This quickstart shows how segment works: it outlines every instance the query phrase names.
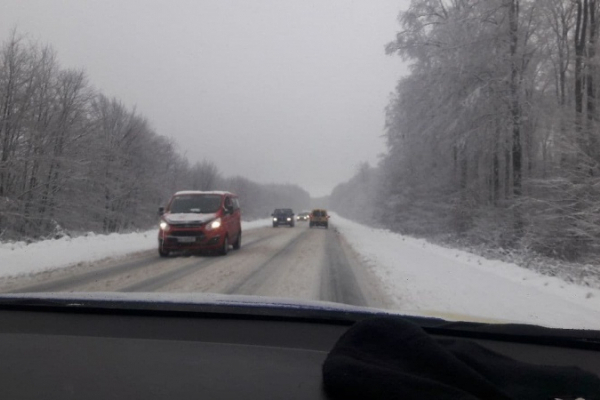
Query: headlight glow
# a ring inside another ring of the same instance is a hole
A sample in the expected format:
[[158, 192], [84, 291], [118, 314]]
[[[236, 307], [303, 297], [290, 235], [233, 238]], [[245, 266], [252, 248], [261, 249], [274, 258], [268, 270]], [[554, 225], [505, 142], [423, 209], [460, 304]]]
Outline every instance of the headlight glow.
[[216, 229], [220, 227], [221, 227], [222, 221], [221, 223], [221, 218], [218, 218], [214, 220], [207, 225], [207, 229], [210, 230]]
[[290, 219], [288, 216], [287, 221], [291, 221], [291, 217]]
[[274, 216], [273, 221], [277, 221], [277, 218], [275, 217]]
[[169, 226], [167, 222], [163, 221], [162, 220], [159, 224], [160, 229], [164, 231], [168, 231], [169, 230]]

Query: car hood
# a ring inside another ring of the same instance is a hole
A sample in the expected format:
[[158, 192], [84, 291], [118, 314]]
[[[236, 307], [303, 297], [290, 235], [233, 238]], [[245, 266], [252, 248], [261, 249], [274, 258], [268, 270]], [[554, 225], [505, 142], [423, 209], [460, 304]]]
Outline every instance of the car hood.
[[[267, 297], [197, 293], [64, 293], [32, 293], [0, 294], [0, 309], [16, 310], [108, 313], [118, 313], [152, 315], [198, 315], [233, 318], [292, 320], [297, 322], [304, 321], [351, 325], [358, 321], [377, 316], [400, 316], [420, 326], [427, 332], [441, 335], [484, 339], [520, 341], [524, 343], [545, 343], [549, 340], [557, 346], [596, 346], [600, 351], [600, 331], [553, 329], [533, 325], [472, 322], [452, 322], [432, 316], [424, 316], [421, 310], [420, 315], [336, 303]], [[456, 319], [461, 315], [452, 314]]]
[[197, 305], [266, 306], [276, 308], [289, 308], [323, 310], [377, 313], [388, 312], [380, 309], [349, 305], [338, 303], [319, 301], [302, 300], [286, 298], [240, 295], [234, 295], [203, 293], [130, 293], [108, 292], [64, 292], [42, 293], [29, 293], [0, 294], [0, 303], [19, 301], [26, 301], [31, 303], [49, 301], [64, 301], [66, 305], [76, 306], [88, 303], [117, 302], [123, 302], [153, 304], [166, 304]]
[[216, 218], [218, 216], [214, 213], [175, 213], [173, 214], [169, 213], [162, 216], [169, 224], [175, 224], [198, 223], [205, 223]]
[[47, 293], [29, 293], [0, 294], [0, 304], [55, 305], [73, 308], [82, 307], [107, 308], [160, 309], [193, 311], [218, 310], [225, 312], [244, 313], [243, 310], [260, 308], [268, 313], [277, 313], [283, 311], [301, 311], [305, 314], [317, 316], [322, 314], [355, 315], [395, 315], [427, 320], [446, 321], [463, 321], [485, 323], [508, 323], [512, 321], [494, 320], [485, 317], [461, 314], [453, 314], [431, 310], [391, 310], [322, 301], [260, 296], [215, 294], [211, 293], [132, 293], [106, 292], [79, 292], [69, 293], [65, 292]]

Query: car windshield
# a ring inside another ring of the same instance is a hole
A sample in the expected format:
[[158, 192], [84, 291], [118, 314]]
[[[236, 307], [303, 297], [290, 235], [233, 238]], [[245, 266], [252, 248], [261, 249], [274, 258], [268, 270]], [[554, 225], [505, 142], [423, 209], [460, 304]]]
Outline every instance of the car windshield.
[[184, 293], [191, 299], [213, 301], [216, 294], [236, 301], [257, 300], [263, 304], [365, 307], [444, 320], [528, 324], [564, 328], [600, 329], [600, 103], [600, 0], [183, 0], [159, 1], [3, 0], [0, 15], [0, 292], [99, 293], [116, 297], [132, 292], [163, 296]]
[[218, 195], [179, 195], [172, 199], [169, 210], [170, 213], [214, 213], [218, 211], [221, 205], [222, 198]]

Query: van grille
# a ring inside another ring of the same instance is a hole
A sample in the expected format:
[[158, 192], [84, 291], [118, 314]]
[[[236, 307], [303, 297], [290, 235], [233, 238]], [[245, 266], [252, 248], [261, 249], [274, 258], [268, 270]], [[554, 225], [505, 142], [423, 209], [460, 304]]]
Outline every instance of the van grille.
[[181, 237], [197, 237], [202, 238], [204, 237], [204, 233], [200, 231], [172, 231], [171, 233], [170, 231], [170, 236]]

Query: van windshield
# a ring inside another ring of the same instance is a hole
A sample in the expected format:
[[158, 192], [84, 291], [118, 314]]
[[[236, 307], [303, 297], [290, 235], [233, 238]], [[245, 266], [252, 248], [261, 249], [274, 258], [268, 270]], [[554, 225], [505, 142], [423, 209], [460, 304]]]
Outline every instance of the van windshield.
[[176, 196], [172, 201], [170, 207], [170, 213], [214, 213], [218, 211], [221, 204], [221, 196], [205, 194], [206, 195], [186, 195]]

